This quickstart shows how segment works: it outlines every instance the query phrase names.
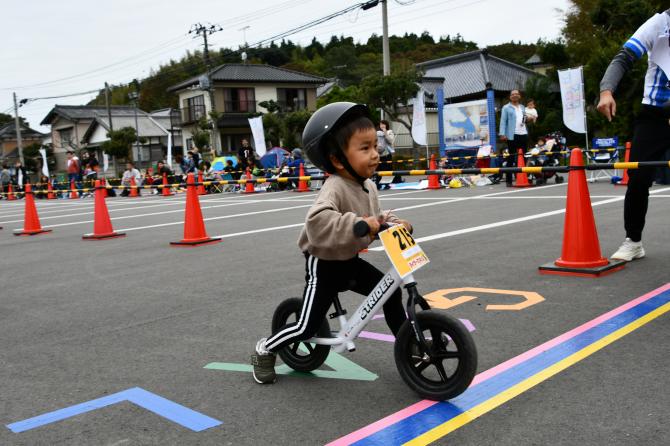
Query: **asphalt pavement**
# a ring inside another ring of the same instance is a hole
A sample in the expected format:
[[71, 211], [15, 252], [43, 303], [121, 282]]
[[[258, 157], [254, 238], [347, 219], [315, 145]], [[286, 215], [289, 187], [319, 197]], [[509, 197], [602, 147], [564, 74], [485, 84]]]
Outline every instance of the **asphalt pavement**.
[[[365, 330], [373, 335], [358, 339], [356, 352], [331, 356], [325, 377], [280, 375], [276, 385], [259, 386], [245, 369], [256, 340], [269, 334], [273, 310], [283, 299], [301, 295], [304, 284], [304, 259], [295, 245], [303, 220], [316, 193], [213, 194], [199, 197], [208, 235], [224, 237], [222, 243], [194, 248], [173, 248], [168, 243], [183, 238], [184, 195], [106, 199], [114, 228], [127, 234], [125, 238], [84, 242], [80, 236], [93, 230], [93, 199], [36, 201], [42, 225], [54, 232], [34, 237], [15, 237], [10, 232], [23, 226], [23, 201], [0, 201], [0, 355], [1, 365], [0, 444], [13, 445], [286, 445], [399, 444], [520, 445], [661, 445], [670, 439], [666, 408], [670, 407], [670, 308], [662, 299], [670, 300], [670, 225], [670, 186], [653, 187], [644, 239], [647, 257], [629, 264], [622, 270], [601, 278], [538, 275], [538, 267], [561, 256], [566, 184], [535, 188], [510, 189], [500, 185], [462, 189], [381, 191], [382, 207], [414, 223], [415, 236], [431, 262], [415, 274], [420, 291], [446, 307], [462, 296], [472, 297], [443, 311], [469, 323], [479, 356], [477, 384], [452, 405], [423, 403], [402, 381], [396, 369], [385, 320], [374, 319]], [[608, 257], [624, 239], [622, 215], [625, 189], [602, 182], [589, 185], [602, 253]], [[385, 252], [373, 249], [362, 255], [382, 270], [390, 268]], [[352, 313], [362, 298], [345, 292], [342, 303]], [[563, 356], [550, 357], [560, 347]]]

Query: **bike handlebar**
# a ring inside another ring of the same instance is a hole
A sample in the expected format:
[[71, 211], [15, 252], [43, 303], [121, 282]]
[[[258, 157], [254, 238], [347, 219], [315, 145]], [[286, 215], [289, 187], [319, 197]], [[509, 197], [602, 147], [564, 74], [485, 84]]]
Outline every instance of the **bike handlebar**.
[[[367, 222], [362, 220], [354, 224], [353, 229], [354, 234], [358, 237], [363, 237], [369, 234], [370, 228]], [[389, 228], [391, 226], [386, 223], [382, 223], [380, 226], [379, 233]]]

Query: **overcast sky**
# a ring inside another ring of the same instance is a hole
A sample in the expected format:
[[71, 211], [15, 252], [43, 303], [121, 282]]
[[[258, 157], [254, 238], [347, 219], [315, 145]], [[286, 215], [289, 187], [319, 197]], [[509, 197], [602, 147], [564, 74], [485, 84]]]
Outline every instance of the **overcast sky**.
[[[191, 25], [197, 22], [220, 24], [224, 30], [211, 36], [211, 48], [238, 47], [246, 40], [249, 45], [363, 1], [337, 0], [256, 0], [252, 2], [215, 0], [116, 0], [103, 2], [87, 0], [68, 0], [60, 2], [49, 0], [4, 0], [2, 23], [6, 43], [0, 51], [0, 112], [13, 113], [12, 92], [16, 92], [19, 99], [57, 96], [101, 89], [105, 81], [116, 84], [147, 76], [152, 69], [172, 59], [179, 59], [186, 51], [200, 48], [203, 40], [187, 35]], [[465, 39], [477, 42], [481, 46], [513, 41], [533, 43], [539, 38], [554, 39], [559, 36], [565, 9], [570, 7], [570, 0], [389, 0], [389, 33], [398, 35], [428, 31], [435, 37], [460, 33]], [[363, 42], [373, 33], [381, 35], [381, 6], [365, 11], [353, 12], [290, 37], [296, 43], [307, 45], [313, 37], [325, 43], [333, 34], [351, 36]], [[33, 128], [47, 132], [48, 128], [38, 124], [55, 104], [84, 104], [96, 94], [32, 101], [19, 109]]]

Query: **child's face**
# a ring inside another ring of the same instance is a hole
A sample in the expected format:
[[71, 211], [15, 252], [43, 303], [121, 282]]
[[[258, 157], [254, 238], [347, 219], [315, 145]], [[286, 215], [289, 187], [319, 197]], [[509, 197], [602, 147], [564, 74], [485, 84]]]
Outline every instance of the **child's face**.
[[[355, 172], [362, 177], [369, 178], [373, 175], [379, 163], [379, 155], [377, 149], [377, 134], [374, 128], [357, 131], [352, 135], [343, 151], [347, 159]], [[350, 174], [346, 171], [339, 160], [333, 160], [333, 164], [337, 170], [338, 174], [346, 177], [352, 179]]]

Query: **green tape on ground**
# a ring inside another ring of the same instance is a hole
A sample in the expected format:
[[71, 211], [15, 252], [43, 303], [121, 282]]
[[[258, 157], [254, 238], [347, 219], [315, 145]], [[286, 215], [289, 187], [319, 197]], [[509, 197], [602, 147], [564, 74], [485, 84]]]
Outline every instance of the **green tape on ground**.
[[[283, 364], [275, 368], [275, 372], [280, 375], [321, 378], [369, 381], [377, 380], [378, 376], [352, 361], [333, 351], [331, 351], [324, 364], [333, 370], [317, 370], [310, 372], [299, 372], [295, 371]], [[208, 369], [251, 373], [253, 369], [252, 365], [237, 363], [233, 363], [213, 362], [203, 367]]]

